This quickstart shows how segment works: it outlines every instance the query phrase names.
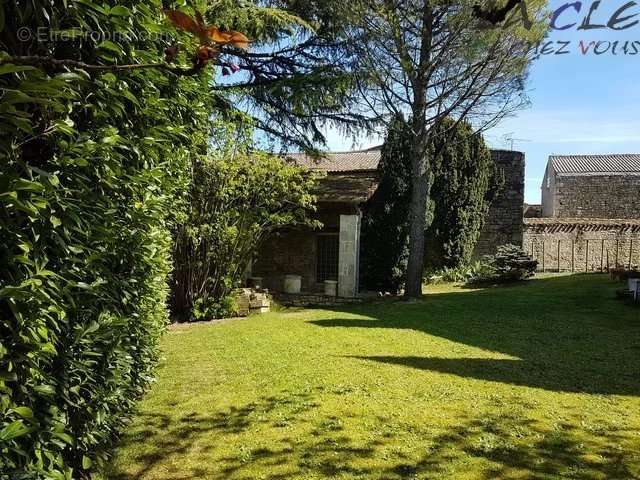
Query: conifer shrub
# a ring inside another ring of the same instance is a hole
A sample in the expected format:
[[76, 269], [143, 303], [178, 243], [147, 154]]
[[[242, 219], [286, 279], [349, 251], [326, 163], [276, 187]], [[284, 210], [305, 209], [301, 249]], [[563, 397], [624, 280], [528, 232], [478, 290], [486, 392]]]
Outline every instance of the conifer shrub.
[[[427, 212], [429, 226], [425, 232], [425, 265], [430, 277], [441, 277], [443, 273], [448, 277], [463, 281], [471, 276], [464, 272], [473, 272], [471, 258], [492, 201], [502, 186], [502, 178], [481, 135], [474, 133], [469, 123], [446, 119], [429, 134], [431, 192]], [[411, 190], [411, 165], [410, 124], [401, 116], [397, 116], [390, 126], [381, 153], [378, 189], [364, 208], [362, 224], [361, 265], [362, 285], [369, 290], [397, 293], [402, 287], [406, 270]]]
[[530, 256], [520, 247], [516, 245], [509, 244], [498, 247], [495, 255], [488, 257], [487, 261], [494, 269], [496, 279], [499, 281], [517, 281], [532, 277], [537, 270], [538, 262]]
[[411, 193], [411, 162], [408, 130], [410, 127], [402, 116], [398, 115], [391, 124], [384, 144], [382, 148], [379, 169], [379, 184], [377, 190], [364, 208], [362, 221], [361, 260], [360, 267], [363, 286], [368, 290], [395, 293], [399, 291], [404, 281], [408, 251], [408, 216]]
[[430, 198], [428, 226], [426, 233], [425, 265], [427, 270], [446, 268], [464, 268], [470, 265], [473, 253], [488, 214], [490, 205], [502, 187], [503, 179], [491, 157], [491, 153], [482, 136], [474, 132], [471, 126], [466, 122], [457, 123], [452, 119], [445, 119], [432, 133], [432, 155], [431, 164], [433, 181]]

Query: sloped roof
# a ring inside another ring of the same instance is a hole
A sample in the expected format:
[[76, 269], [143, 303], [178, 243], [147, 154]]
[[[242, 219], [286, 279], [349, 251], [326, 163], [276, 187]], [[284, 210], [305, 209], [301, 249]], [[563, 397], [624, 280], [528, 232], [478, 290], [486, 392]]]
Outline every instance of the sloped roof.
[[549, 233], [572, 232], [577, 230], [581, 230], [587, 232], [615, 230], [636, 233], [640, 232], [640, 219], [610, 219], [588, 218], [524, 218], [524, 226], [525, 230], [535, 233]]
[[362, 172], [333, 172], [318, 181], [317, 187], [315, 192], [320, 202], [341, 203], [349, 203], [358, 204], [366, 202], [373, 194], [377, 187], [377, 178], [374, 172], [360, 171]]
[[376, 171], [381, 158], [381, 153], [379, 147], [375, 147], [371, 149], [347, 152], [328, 152], [319, 158], [314, 158], [303, 153], [298, 153], [288, 154], [287, 157], [295, 162], [299, 166], [314, 170], [329, 172]]
[[640, 154], [610, 154], [608, 155], [574, 155], [550, 156], [549, 160], [552, 167], [556, 173], [561, 174], [592, 175], [613, 174], [617, 175], [624, 174], [640, 174]]

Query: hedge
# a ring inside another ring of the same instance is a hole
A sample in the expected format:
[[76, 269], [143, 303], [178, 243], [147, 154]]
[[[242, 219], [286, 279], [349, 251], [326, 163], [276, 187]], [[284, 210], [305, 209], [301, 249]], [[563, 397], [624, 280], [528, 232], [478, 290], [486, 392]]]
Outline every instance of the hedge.
[[[127, 421], [135, 402], [149, 384], [158, 354], [158, 340], [166, 322], [167, 275], [170, 269], [170, 221], [175, 215], [174, 198], [184, 188], [189, 162], [206, 151], [207, 106], [201, 96], [210, 77], [174, 78], [154, 69], [117, 72], [58, 71], [6, 64], [0, 70], [0, 224], [0, 478], [83, 478], [106, 462], [110, 448]], [[168, 43], [159, 34], [163, 27], [160, 1], [34, 1], [25, 6], [20, 2], [3, 2], [0, 55], [57, 55], [95, 63], [155, 62]], [[119, 42], [85, 36], [18, 38], [18, 27], [37, 32], [39, 26], [49, 32], [79, 28], [86, 32], [120, 32]]]

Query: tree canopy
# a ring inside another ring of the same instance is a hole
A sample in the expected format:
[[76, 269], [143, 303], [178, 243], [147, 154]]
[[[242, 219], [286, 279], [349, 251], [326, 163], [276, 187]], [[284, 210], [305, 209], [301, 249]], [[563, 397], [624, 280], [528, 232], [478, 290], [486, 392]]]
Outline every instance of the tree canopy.
[[406, 295], [421, 296], [426, 208], [428, 203], [431, 168], [428, 152], [431, 132], [446, 118], [453, 117], [457, 122], [466, 120], [478, 131], [493, 125], [507, 115], [525, 104], [524, 86], [532, 54], [530, 46], [542, 37], [546, 28], [539, 14], [545, 2], [526, 2], [537, 21], [533, 26], [515, 23], [488, 29], [473, 1], [451, 2], [435, 2], [428, 0], [378, 0], [353, 3], [356, 12], [345, 34], [349, 45], [354, 51], [363, 107], [383, 118], [402, 113], [410, 115], [412, 140], [412, 199], [410, 209], [411, 220]]

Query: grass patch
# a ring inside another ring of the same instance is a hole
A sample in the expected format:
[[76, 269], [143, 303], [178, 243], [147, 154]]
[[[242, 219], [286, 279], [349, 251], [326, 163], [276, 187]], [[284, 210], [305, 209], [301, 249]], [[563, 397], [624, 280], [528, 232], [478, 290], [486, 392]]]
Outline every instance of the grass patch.
[[164, 339], [164, 356], [156, 386], [141, 404], [140, 412], [118, 452], [111, 478], [126, 479], [424, 479], [625, 479], [640, 478], [640, 310], [614, 300], [616, 285], [601, 275], [549, 277], [532, 280], [518, 286], [474, 290], [438, 285], [417, 303], [391, 302], [351, 307], [347, 309], [280, 312], [217, 325], [205, 325], [171, 331]]

